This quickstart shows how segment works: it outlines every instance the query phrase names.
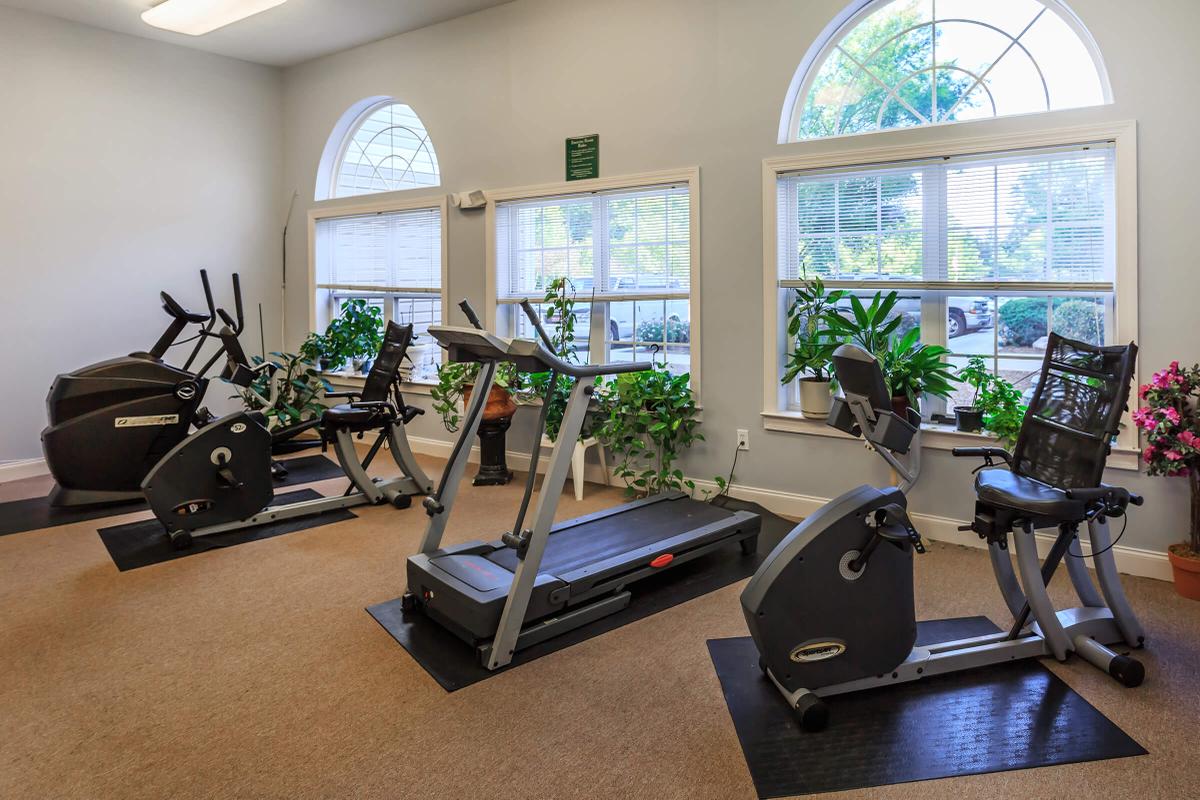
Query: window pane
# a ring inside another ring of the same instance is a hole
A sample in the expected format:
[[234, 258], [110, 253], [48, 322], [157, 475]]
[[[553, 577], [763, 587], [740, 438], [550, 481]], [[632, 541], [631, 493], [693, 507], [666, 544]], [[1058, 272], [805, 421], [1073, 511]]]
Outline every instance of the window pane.
[[1045, 348], [1045, 338], [1049, 329], [1049, 299], [1045, 297], [1000, 297], [997, 304], [999, 353], [1006, 354], [1042, 355]]
[[1040, 0], [1007, 0], [992, 2], [969, 0], [893, 0], [836, 32], [831, 43], [823, 43], [824, 58], [812, 64], [803, 84], [808, 87], [793, 137], [803, 139], [1001, 115], [1101, 104], [1105, 99], [1097, 62], [1084, 39], [1080, 24], [1047, 8]]
[[996, 350], [994, 300], [988, 297], [972, 296], [950, 296], [946, 300], [947, 309], [946, 336], [949, 348], [956, 353], [971, 355], [994, 355]]
[[1067, 338], [1095, 345], [1111, 344], [1106, 337], [1107, 317], [1104, 299], [1097, 297], [1076, 297], [1056, 297], [1052, 303], [1051, 331]]
[[[572, 333], [573, 339], [571, 350], [575, 355], [578, 363], [588, 362], [591, 304], [577, 302], [574, 307], [575, 325]], [[551, 319], [546, 318], [551, 306], [544, 304], [532, 304], [547, 334], [556, 341], [563, 336], [562, 321], [558, 316]], [[515, 319], [515, 337], [541, 340], [527, 316], [519, 306], [510, 304], [509, 308]]]
[[611, 302], [609, 306], [608, 341], [632, 342], [635, 337], [635, 302]]
[[390, 103], [370, 113], [353, 132], [346, 142], [342, 161], [339, 165], [333, 197], [343, 197], [428, 186], [437, 186], [440, 182], [439, 168], [433, 146], [423, 123], [410, 107], [401, 103]]
[[421, 297], [396, 297], [393, 319], [400, 324], [412, 323], [415, 335], [422, 336], [427, 334], [430, 325], [440, 323], [441, 317], [441, 297]]

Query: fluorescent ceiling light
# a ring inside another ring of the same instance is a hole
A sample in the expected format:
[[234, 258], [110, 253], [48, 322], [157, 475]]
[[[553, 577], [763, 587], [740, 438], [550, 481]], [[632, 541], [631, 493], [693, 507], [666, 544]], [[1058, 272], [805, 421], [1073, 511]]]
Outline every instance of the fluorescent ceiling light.
[[166, 30], [194, 36], [199, 36], [280, 5], [287, 0], [167, 0], [142, 13], [142, 20], [148, 24]]

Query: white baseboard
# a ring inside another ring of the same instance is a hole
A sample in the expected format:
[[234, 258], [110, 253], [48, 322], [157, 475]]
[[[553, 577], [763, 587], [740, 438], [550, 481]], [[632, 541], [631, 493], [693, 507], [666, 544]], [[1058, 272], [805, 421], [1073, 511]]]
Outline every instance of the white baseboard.
[[[754, 487], [732, 485], [729, 494], [733, 497], [758, 504], [779, 515], [795, 519], [804, 518], [826, 504], [829, 499]], [[1169, 581], [1173, 580], [1167, 554], [1118, 544], [1112, 548], [1118, 569], [1123, 574]], [[968, 520], [957, 520], [935, 515], [912, 512], [911, 519], [924, 538], [931, 540], [981, 549], [986, 549], [986, 542], [970, 531], [958, 531], [959, 526], [968, 524]], [[1052, 534], [1040, 532], [1037, 536], [1040, 554], [1045, 555], [1055, 538]], [[716, 491], [716, 484], [706, 480], [695, 480], [698, 490]], [[1081, 539], [1084, 556], [1090, 554], [1090, 545]]]
[[30, 459], [4, 462], [0, 463], [0, 483], [20, 480], [26, 478], [35, 477], [49, 474], [49, 470], [43, 458]]
[[[414, 453], [429, 455], [441, 458], [449, 458], [453, 446], [453, 442], [424, 437], [408, 436], [409, 443]], [[506, 460], [510, 468], [521, 471], [527, 471], [531, 459], [529, 452], [508, 450], [506, 454]], [[619, 486], [621, 481], [610, 478], [607, 482], [599, 464], [589, 462], [585, 468], [585, 481]], [[549, 459], [551, 448], [543, 446], [537, 469], [538, 474], [545, 474]], [[480, 458], [480, 446], [474, 445], [468, 459], [468, 463], [478, 463]]]

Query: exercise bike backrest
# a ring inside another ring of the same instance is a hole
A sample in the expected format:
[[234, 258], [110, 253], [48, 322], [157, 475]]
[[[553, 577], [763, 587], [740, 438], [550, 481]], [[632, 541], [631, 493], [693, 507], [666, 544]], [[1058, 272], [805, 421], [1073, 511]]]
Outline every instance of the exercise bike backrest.
[[[920, 468], [920, 447], [911, 447], [920, 430], [921, 417], [914, 409], [908, 407], [906, 418], [893, 411], [891, 395], [878, 362], [874, 356], [857, 345], [843, 344], [835, 352], [832, 359], [841, 394], [835, 398], [827, 421], [828, 425], [865, 440], [903, 478], [906, 490], [915, 482]], [[907, 463], [902, 462], [897, 456], [909, 454]]]

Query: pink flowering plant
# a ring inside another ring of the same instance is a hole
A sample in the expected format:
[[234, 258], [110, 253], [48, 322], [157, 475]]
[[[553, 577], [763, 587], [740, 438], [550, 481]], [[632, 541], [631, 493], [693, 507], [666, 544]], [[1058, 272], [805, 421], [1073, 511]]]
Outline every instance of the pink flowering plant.
[[1150, 475], [1189, 478], [1191, 494], [1190, 551], [1200, 557], [1200, 364], [1182, 369], [1175, 360], [1166, 368], [1154, 374], [1150, 383], [1141, 386], [1138, 392], [1143, 406], [1133, 413], [1134, 423], [1144, 432], [1147, 445], [1142, 452], [1142, 457]]

